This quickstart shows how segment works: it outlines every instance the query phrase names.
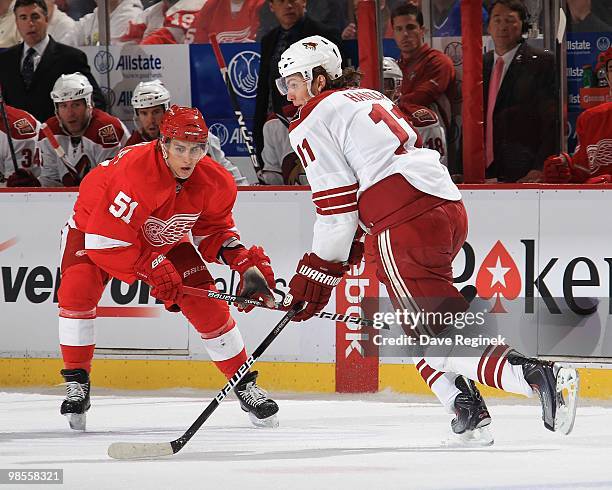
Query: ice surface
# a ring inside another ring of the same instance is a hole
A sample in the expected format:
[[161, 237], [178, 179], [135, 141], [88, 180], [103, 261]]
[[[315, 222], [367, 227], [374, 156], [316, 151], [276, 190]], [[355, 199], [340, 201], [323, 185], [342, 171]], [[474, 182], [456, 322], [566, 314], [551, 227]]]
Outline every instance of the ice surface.
[[[200, 413], [211, 398], [211, 393], [170, 396], [115, 393], [93, 396], [85, 433], [72, 432], [58, 410], [62, 399], [58, 387], [58, 395], [14, 392], [0, 393], [0, 468], [19, 470], [38, 468], [64, 468], [64, 484], [53, 488], [86, 490], [101, 489], [207, 489], [211, 490], [256, 489], [436, 489], [447, 488], [546, 489], [612, 488], [612, 407], [608, 404], [599, 407], [581, 400], [573, 434], [566, 437], [545, 431], [540, 418], [540, 406], [532, 401], [521, 403], [506, 400], [490, 403], [496, 445], [489, 448], [445, 448], [441, 442], [447, 435], [450, 417], [434, 402], [409, 401], [407, 396], [383, 394], [361, 397], [307, 395], [276, 397], [281, 408], [279, 429], [255, 429], [234, 399], [226, 400], [180, 453], [156, 460], [136, 461], [114, 461], [106, 455], [107, 446], [114, 442], [168, 442], [180, 436]], [[15, 485], [18, 490], [30, 485]]]

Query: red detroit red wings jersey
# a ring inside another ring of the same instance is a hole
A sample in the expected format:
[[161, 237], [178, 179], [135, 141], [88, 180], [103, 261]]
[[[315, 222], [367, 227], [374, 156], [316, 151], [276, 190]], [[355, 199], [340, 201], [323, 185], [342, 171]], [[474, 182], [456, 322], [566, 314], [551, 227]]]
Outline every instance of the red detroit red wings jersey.
[[[40, 123], [31, 115], [27, 112], [7, 105], [5, 105], [13, 145], [18, 166], [29, 170], [37, 177], [40, 173], [40, 158], [38, 150], [38, 135], [40, 127]], [[12, 157], [3, 118], [0, 118], [0, 174], [7, 176], [11, 175], [14, 171]]]
[[607, 174], [612, 174], [612, 102], [608, 102], [587, 110], [578, 117], [576, 128], [579, 144], [572, 158], [572, 182], [583, 182], [592, 177]]
[[196, 16], [188, 31], [186, 38], [186, 43], [209, 43], [209, 35], [213, 32], [217, 34], [217, 39], [219, 43], [242, 42], [254, 42], [259, 24], [259, 11], [265, 0], [245, 0], [240, 10], [236, 13], [232, 13], [229, 0], [208, 0]]
[[186, 240], [190, 230], [204, 259], [209, 262], [215, 262], [221, 245], [231, 237], [239, 237], [232, 214], [237, 191], [233, 178], [226, 170], [209, 157], [205, 157], [199, 162], [190, 178], [183, 183], [177, 181], [164, 161], [155, 141], [124, 148], [114, 159], [95, 168], [83, 180], [70, 225], [86, 232], [85, 243], [87, 253], [93, 262], [113, 276], [128, 283], [135, 281], [134, 265], [137, 261], [150, 255], [153, 251], [165, 253], [177, 243]]

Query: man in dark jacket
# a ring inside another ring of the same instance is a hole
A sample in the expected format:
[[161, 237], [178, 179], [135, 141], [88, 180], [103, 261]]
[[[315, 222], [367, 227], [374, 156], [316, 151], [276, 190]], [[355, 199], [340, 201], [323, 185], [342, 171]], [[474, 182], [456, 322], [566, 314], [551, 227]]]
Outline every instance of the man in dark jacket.
[[287, 104], [287, 100], [278, 92], [275, 82], [279, 76], [278, 69], [278, 62], [283, 51], [296, 41], [312, 35], [320, 35], [339, 45], [341, 44], [339, 31], [314, 21], [305, 14], [306, 0], [269, 0], [269, 7], [278, 20], [279, 26], [271, 31], [261, 39], [261, 56], [257, 90], [256, 105], [254, 123], [254, 140], [258, 156], [260, 156], [264, 146], [263, 135], [263, 127], [269, 112], [283, 115], [282, 108]]
[[54, 106], [50, 96], [54, 84], [61, 74], [80, 72], [86, 76], [94, 88], [94, 102], [97, 107], [105, 109], [104, 99], [97, 83], [91, 74], [86, 55], [76, 48], [55, 42], [47, 33], [48, 25], [48, 12], [45, 0], [16, 0], [14, 11], [17, 28], [24, 41], [0, 53], [0, 83], [5, 99], [8, 104], [26, 111], [40, 121], [44, 121], [54, 115]]

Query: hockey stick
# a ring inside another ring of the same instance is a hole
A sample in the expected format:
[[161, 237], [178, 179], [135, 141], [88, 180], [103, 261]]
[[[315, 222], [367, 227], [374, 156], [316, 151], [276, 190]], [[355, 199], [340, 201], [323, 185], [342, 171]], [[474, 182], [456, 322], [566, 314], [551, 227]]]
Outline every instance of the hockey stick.
[[6, 129], [7, 138], [11, 155], [12, 160], [15, 172], [19, 171], [18, 170], [18, 165], [16, 156], [10, 128], [7, 114], [4, 100], [1, 88], [0, 89], [0, 110], [3, 122]]
[[255, 350], [251, 356], [242, 364], [231, 378], [182, 436], [177, 439], [167, 443], [112, 443], [108, 449], [108, 455], [115, 459], [134, 459], [151, 458], [172, 455], [181, 450], [216, 409], [224, 399], [247, 373], [249, 369], [275, 339], [290, 321], [294, 315], [300, 311], [303, 305], [299, 303], [291, 308]]
[[81, 179], [79, 178], [77, 170], [69, 163], [65, 155], [65, 151], [57, 141], [53, 133], [46, 123], [43, 123], [40, 130], [43, 134], [45, 138], [47, 138], [53, 150], [70, 174], [75, 180], [76, 182], [80, 182]]
[[262, 169], [259, 164], [254, 147], [251, 135], [246, 126], [243, 114], [239, 105], [237, 96], [232, 84], [231, 78], [228, 73], [228, 69], [226, 64], [217, 39], [216, 34], [212, 33], [209, 37], [213, 51], [219, 67], [221, 75], [225, 83], [233, 109], [235, 115], [245, 144], [254, 169], [257, 176], [261, 182], [261, 173]]
[[[280, 303], [275, 303], [274, 307], [269, 307], [262, 301], [256, 300], [215, 291], [186, 286], [183, 286], [183, 291], [188, 294], [196, 296], [216, 299], [230, 303], [240, 303], [276, 310], [282, 310]], [[315, 315], [320, 318], [339, 322], [355, 324], [388, 330], [391, 328], [388, 325], [381, 321], [337, 313], [325, 312], [321, 312]]]

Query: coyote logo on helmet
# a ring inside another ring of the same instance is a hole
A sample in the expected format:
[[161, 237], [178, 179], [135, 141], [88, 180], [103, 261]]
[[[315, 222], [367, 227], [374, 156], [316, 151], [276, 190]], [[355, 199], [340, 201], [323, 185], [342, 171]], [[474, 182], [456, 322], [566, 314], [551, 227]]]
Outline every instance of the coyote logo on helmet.
[[314, 42], [303, 42], [302, 44], [306, 49], [310, 49], [314, 51], [316, 51], [318, 44]]
[[32, 125], [26, 118], [23, 118], [18, 120], [13, 123], [14, 128], [16, 129], [19, 135], [24, 136], [31, 135], [35, 135], [36, 133], [35, 129]]

